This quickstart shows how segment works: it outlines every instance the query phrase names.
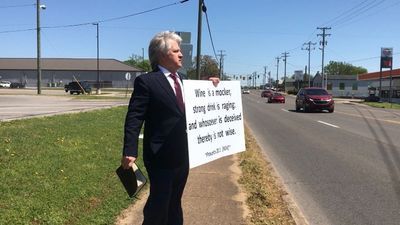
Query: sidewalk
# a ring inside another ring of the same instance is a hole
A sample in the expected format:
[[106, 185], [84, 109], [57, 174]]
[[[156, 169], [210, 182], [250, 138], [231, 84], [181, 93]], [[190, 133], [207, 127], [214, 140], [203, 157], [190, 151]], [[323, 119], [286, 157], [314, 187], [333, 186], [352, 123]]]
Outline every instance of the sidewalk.
[[[244, 220], [247, 210], [245, 204], [245, 196], [240, 190], [237, 181], [240, 176], [240, 170], [237, 164], [236, 156], [228, 156], [199, 167], [191, 169], [183, 197], [184, 224], [197, 225], [238, 225], [245, 224]], [[142, 212], [148, 193], [144, 193], [136, 203], [121, 213], [120, 218], [117, 220], [116, 225], [140, 225], [143, 219]]]

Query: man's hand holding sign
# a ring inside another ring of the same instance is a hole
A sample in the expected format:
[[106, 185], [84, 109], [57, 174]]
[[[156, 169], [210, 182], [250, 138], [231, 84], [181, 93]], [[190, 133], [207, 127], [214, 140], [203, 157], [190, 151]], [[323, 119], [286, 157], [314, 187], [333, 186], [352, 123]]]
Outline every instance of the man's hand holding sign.
[[240, 82], [236, 81], [222, 81], [215, 87], [212, 82], [206, 81], [184, 80], [185, 94], [185, 105], [187, 128], [189, 152], [189, 162], [191, 168], [210, 162], [219, 158], [237, 153], [245, 150], [244, 129], [240, 86]]

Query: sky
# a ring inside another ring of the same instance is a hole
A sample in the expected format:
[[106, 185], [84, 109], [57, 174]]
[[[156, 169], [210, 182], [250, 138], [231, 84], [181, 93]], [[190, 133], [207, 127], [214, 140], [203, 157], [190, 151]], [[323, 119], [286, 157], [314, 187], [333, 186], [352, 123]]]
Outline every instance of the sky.
[[[322, 31], [316, 27], [328, 27], [326, 39], [324, 65], [334, 60], [366, 68], [370, 72], [379, 71], [379, 61], [382, 47], [393, 48], [393, 68], [400, 68], [400, 0], [249, 0], [245, 1], [231, 0], [204, 0], [208, 13], [202, 15], [201, 55], [219, 56], [221, 50], [224, 55], [224, 73], [229, 76], [246, 76], [255, 73], [263, 77], [266, 70], [275, 80], [277, 73], [280, 80], [284, 75], [283, 53], [287, 51], [286, 66], [286, 76], [292, 76], [296, 70], [304, 70], [308, 62], [308, 52], [303, 44], [310, 41], [316, 44], [311, 52], [310, 63], [311, 74], [321, 71], [322, 53], [320, 44]], [[178, 0], [41, 0], [40, 4], [45, 5], [46, 9], [40, 11], [41, 23], [41, 54], [43, 58], [97, 58], [96, 26], [91, 23], [99, 22], [100, 58], [112, 58], [123, 61], [134, 55], [148, 57], [147, 50], [150, 39], [158, 32], [166, 30], [192, 32], [193, 57], [197, 50], [198, 10], [199, 0], [192, 0], [182, 3]], [[0, 0], [0, 58], [36, 58], [36, 0]], [[211, 33], [212, 43], [207, 23], [207, 16]], [[281, 58], [277, 69], [277, 57]], [[257, 82], [263, 82], [261, 77]]]

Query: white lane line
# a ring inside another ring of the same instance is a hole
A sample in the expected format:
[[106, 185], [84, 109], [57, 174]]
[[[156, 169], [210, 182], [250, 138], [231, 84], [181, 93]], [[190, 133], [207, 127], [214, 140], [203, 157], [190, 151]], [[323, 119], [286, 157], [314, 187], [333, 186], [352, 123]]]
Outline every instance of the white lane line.
[[329, 126], [336, 128], [340, 128], [340, 127], [326, 122], [322, 121], [316, 121], [323, 124]]
[[289, 112], [289, 110], [282, 108], [281, 109], [282, 111]]

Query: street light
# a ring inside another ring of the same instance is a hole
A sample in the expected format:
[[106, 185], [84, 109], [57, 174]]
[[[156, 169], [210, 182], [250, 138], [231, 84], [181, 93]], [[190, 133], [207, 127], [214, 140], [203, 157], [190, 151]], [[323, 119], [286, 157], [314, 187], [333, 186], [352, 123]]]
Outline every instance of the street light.
[[40, 4], [40, 0], [37, 0], [36, 6], [37, 24], [37, 94], [41, 94], [41, 50], [40, 27], [40, 9], [46, 10], [46, 6]]
[[99, 64], [99, 23], [93, 23], [93, 25], [96, 25], [97, 29], [97, 86], [96, 93], [98, 96], [101, 92], [100, 87], [100, 81]]

